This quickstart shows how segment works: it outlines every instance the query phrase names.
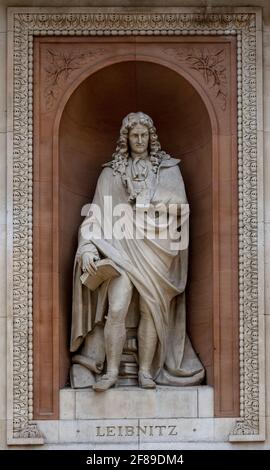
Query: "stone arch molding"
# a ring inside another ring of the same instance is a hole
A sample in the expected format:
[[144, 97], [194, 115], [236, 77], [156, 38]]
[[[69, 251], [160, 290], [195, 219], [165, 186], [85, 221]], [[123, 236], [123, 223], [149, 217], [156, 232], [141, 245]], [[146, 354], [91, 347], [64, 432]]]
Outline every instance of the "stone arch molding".
[[8, 260], [8, 287], [7, 291], [8, 319], [8, 429], [7, 439], [9, 444], [43, 444], [43, 438], [37, 426], [33, 421], [33, 362], [32, 351], [33, 335], [32, 312], [32, 175], [33, 161], [32, 150], [33, 130], [33, 36], [61, 36], [132, 35], [136, 36], [181, 35], [235, 35], [237, 39], [238, 121], [239, 246], [239, 277], [240, 321], [239, 326], [240, 348], [240, 414], [230, 435], [230, 441], [255, 441], [264, 440], [264, 403], [264, 309], [263, 236], [263, 207], [262, 168], [263, 160], [261, 136], [262, 132], [261, 79], [261, 10], [252, 8], [217, 9], [183, 8], [149, 8], [135, 9], [119, 8], [76, 8], [72, 9], [56, 8], [10, 8], [8, 15], [8, 69], [10, 74], [8, 100], [8, 126], [10, 130], [8, 144], [8, 222], [9, 238], [7, 250]]
[[[110, 58], [99, 62], [95, 67], [89, 66], [91, 67], [82, 68], [83, 71], [68, 85], [60, 101], [57, 105], [57, 110], [54, 125], [54, 131], [57, 136], [58, 137], [61, 118], [66, 105], [71, 96], [76, 90], [87, 78], [103, 69], [120, 63], [133, 61], [129, 56], [121, 55], [121, 58], [118, 57], [114, 59]], [[188, 74], [186, 70], [182, 69], [181, 72], [181, 77], [182, 77], [191, 84], [194, 89], [200, 96], [205, 106], [210, 119], [212, 132], [215, 137], [218, 130], [218, 124], [213, 105], [199, 82], [194, 78], [192, 74]], [[179, 70], [174, 63], [168, 60], [154, 57], [154, 55], [145, 56], [136, 55], [136, 61], [160, 65], [179, 74]], [[48, 110], [53, 104], [54, 99], [48, 102], [47, 106]], [[164, 56], [168, 51], [171, 52], [169, 47], [164, 50]], [[224, 110], [223, 104], [220, 102], [220, 109]], [[99, 54], [103, 53], [102, 49], [100, 49]]]

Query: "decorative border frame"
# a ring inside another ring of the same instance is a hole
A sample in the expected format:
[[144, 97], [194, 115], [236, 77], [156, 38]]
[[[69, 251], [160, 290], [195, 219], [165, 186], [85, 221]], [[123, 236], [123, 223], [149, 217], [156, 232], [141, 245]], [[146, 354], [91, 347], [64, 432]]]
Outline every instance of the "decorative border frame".
[[8, 15], [8, 137], [8, 244], [7, 248], [8, 262], [8, 423], [7, 444], [43, 444], [43, 438], [37, 426], [33, 421], [33, 367], [32, 346], [33, 338], [32, 309], [32, 180], [33, 158], [32, 154], [33, 126], [33, 36], [102, 36], [131, 35], [135, 36], [180, 35], [237, 35], [238, 123], [239, 234], [240, 359], [240, 417], [230, 435], [230, 441], [262, 441], [265, 437], [264, 302], [263, 204], [262, 95], [261, 11], [257, 8], [170, 8], [90, 8], [8, 8]]

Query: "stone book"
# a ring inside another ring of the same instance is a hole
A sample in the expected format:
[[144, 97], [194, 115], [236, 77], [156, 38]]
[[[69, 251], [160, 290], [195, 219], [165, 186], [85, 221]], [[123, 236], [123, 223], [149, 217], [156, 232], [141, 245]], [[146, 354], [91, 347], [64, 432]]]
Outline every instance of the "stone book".
[[117, 266], [112, 260], [108, 259], [102, 259], [95, 263], [97, 270], [94, 275], [88, 272], [84, 272], [80, 277], [82, 283], [92, 291], [96, 290], [103, 282], [107, 280], [115, 277], [120, 276], [121, 272]]

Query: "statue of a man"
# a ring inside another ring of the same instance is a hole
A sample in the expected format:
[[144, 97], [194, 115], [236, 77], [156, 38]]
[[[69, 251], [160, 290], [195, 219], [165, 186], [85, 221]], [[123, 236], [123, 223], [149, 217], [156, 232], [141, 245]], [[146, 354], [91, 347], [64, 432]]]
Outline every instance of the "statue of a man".
[[[77, 353], [73, 358], [73, 362], [83, 365], [96, 374], [104, 374], [92, 387], [97, 391], [104, 391], [116, 384], [124, 345], [126, 340], [126, 318], [132, 302], [134, 290], [138, 292], [138, 304], [139, 324], [137, 332], [139, 369], [138, 376], [139, 385], [144, 388], [156, 388], [156, 383], [166, 385], [194, 385], [200, 383], [204, 376], [204, 369], [193, 349], [186, 332], [185, 291], [187, 276], [187, 246], [179, 248], [168, 234], [162, 237], [155, 235], [162, 225], [163, 234], [173, 218], [179, 228], [182, 208], [187, 206], [186, 193], [177, 160], [162, 151], [152, 119], [142, 112], [131, 113], [124, 118], [116, 150], [111, 161], [105, 165], [98, 180], [94, 198], [88, 214], [79, 230], [79, 241], [74, 267], [71, 351]], [[94, 276], [97, 268], [95, 263], [102, 258], [111, 259], [121, 274], [105, 281], [93, 293], [81, 282], [81, 276], [84, 271]], [[108, 205], [110, 199], [112, 208], [127, 206], [124, 229], [130, 231], [136, 224], [136, 229], [132, 236], [119, 236], [119, 230], [112, 230], [111, 236], [105, 233], [110, 223]], [[146, 229], [133, 215], [146, 213], [152, 236], [147, 236]], [[170, 207], [178, 208], [173, 215], [168, 213]], [[100, 208], [100, 218], [92, 208]]]

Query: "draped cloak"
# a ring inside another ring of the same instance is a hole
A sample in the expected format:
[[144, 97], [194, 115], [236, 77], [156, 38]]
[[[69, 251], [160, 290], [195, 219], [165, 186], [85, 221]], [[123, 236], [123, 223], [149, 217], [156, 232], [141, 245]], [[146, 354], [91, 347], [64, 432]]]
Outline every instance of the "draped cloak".
[[[96, 291], [92, 292], [80, 282], [80, 277], [82, 273], [81, 260], [82, 255], [87, 252], [98, 254], [102, 258], [109, 258], [126, 273], [139, 294], [144, 299], [153, 318], [158, 338], [158, 343], [151, 371], [157, 383], [165, 385], [197, 385], [204, 379], [204, 369], [193, 348], [186, 332], [186, 320], [185, 291], [187, 279], [188, 257], [188, 248], [175, 249], [171, 239], [125, 237], [120, 239], [113, 233], [109, 238], [105, 231], [105, 227], [109, 222], [109, 211], [104, 209], [104, 197], [111, 196], [112, 210], [119, 204], [127, 203], [131, 209], [125, 216], [129, 218], [129, 227], [135, 224], [132, 218], [136, 206], [128, 203], [128, 195], [120, 174], [113, 174], [113, 170], [108, 163], [101, 173], [97, 183], [95, 194], [90, 209], [79, 230], [79, 242], [74, 264], [71, 341], [70, 352], [78, 351], [82, 345], [86, 336], [90, 334], [90, 351], [91, 359], [100, 364], [105, 361], [105, 353], [103, 329], [108, 307], [107, 293], [109, 281], [105, 281]], [[178, 166], [179, 160], [172, 158], [161, 160], [158, 170], [155, 187], [151, 196], [151, 204], [158, 208], [160, 204], [168, 209], [171, 203], [180, 208], [176, 216], [178, 226], [180, 222], [181, 204], [187, 204], [185, 189], [181, 174]], [[101, 212], [101, 223], [95, 211], [91, 211], [91, 207], [99, 207]], [[87, 236], [87, 230], [91, 225], [91, 235]], [[155, 215], [151, 222], [155, 225]]]

